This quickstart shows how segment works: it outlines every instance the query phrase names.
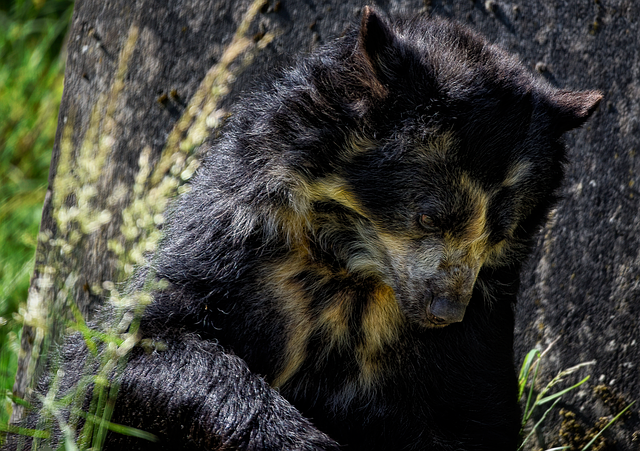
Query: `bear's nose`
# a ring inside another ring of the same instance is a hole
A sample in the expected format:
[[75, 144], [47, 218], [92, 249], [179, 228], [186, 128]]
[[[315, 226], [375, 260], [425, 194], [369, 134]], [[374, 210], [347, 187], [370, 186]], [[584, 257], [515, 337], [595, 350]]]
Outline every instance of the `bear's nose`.
[[434, 318], [432, 319], [435, 323], [444, 325], [463, 321], [466, 308], [465, 304], [457, 302], [445, 297], [437, 297], [432, 301], [430, 308], [430, 313]]

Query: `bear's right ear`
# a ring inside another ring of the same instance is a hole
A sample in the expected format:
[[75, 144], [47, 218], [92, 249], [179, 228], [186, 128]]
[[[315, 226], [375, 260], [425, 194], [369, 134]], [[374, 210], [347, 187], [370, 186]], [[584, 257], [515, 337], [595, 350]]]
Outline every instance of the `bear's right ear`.
[[364, 6], [358, 38], [358, 50], [376, 74], [380, 73], [382, 62], [382, 54], [391, 47], [394, 41], [394, 32], [384, 18], [373, 7]]

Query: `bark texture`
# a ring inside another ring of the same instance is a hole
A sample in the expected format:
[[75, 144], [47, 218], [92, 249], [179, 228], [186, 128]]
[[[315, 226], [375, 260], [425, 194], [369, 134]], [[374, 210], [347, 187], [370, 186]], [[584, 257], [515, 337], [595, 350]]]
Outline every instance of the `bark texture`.
[[[640, 4], [633, 0], [530, 1], [382, 0], [375, 2], [383, 11], [413, 13], [425, 11], [469, 24], [520, 58], [554, 85], [570, 89], [600, 89], [605, 97], [599, 109], [585, 127], [568, 135], [569, 159], [562, 200], [539, 240], [523, 279], [518, 311], [516, 356], [520, 360], [534, 345], [542, 349], [557, 340], [546, 358], [542, 379], [549, 380], [560, 370], [593, 359], [597, 363], [579, 372], [592, 375], [591, 380], [560, 403], [565, 412], [561, 418], [550, 418], [542, 446], [574, 444], [589, 437], [599, 418], [612, 415], [632, 401], [640, 399], [640, 232], [640, 154]], [[175, 128], [211, 67], [218, 63], [250, 3], [246, 0], [103, 1], [77, 0], [70, 33], [65, 84], [35, 267], [29, 299], [29, 311], [45, 322], [33, 320], [24, 329], [16, 394], [24, 395], [31, 380], [37, 376], [37, 353], [50, 339], [55, 343], [61, 334], [61, 318], [70, 317], [69, 299], [74, 299], [87, 320], [105, 298], [104, 281], [118, 282], [122, 273], [110, 240], [122, 241], [124, 218], [117, 213], [129, 207], [142, 151], [147, 152], [151, 168], [155, 167]], [[255, 17], [248, 34], [256, 44], [271, 32], [276, 36], [238, 77], [221, 105], [229, 105], [243, 90], [250, 90], [301, 52], [306, 52], [340, 35], [348, 25], [358, 20], [363, 0], [269, 0]], [[606, 432], [605, 449], [632, 450], [640, 447], [639, 405]], [[88, 201], [95, 215], [83, 227], [74, 223], [62, 230], [55, 209], [82, 203], [81, 184], [94, 187]], [[74, 228], [86, 230], [79, 239], [69, 235]], [[74, 173], [73, 180], [59, 176], [61, 171]], [[70, 180], [77, 184], [72, 190], [63, 186]], [[568, 433], [571, 439], [559, 439], [559, 434]]]

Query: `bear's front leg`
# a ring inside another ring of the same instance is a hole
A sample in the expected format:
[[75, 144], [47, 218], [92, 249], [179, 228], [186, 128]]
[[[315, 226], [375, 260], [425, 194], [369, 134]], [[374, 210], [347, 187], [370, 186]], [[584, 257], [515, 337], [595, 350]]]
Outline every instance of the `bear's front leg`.
[[134, 350], [122, 378], [114, 415], [111, 421], [145, 430], [158, 436], [160, 443], [152, 443], [113, 433], [107, 438], [106, 450], [127, 449], [131, 450], [186, 449], [216, 450], [221, 449], [248, 450], [338, 450], [337, 444], [317, 429], [287, 401], [261, 378], [250, 372], [243, 359], [225, 352], [216, 344], [185, 334], [170, 341], [164, 340], [167, 345], [165, 350], [148, 353], [140, 348]]

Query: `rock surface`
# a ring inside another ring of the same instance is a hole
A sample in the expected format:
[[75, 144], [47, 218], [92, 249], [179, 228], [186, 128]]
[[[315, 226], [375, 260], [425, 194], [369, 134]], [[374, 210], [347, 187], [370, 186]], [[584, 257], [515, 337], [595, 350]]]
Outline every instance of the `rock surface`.
[[[601, 416], [610, 416], [634, 400], [640, 400], [640, 195], [638, 191], [640, 164], [640, 6], [635, 0], [585, 0], [577, 2], [534, 0], [516, 2], [457, 0], [373, 1], [386, 12], [427, 12], [465, 22], [522, 59], [525, 64], [560, 88], [602, 90], [605, 101], [585, 127], [567, 136], [570, 160], [561, 202], [542, 234], [524, 276], [518, 311], [516, 357], [519, 362], [531, 347], [543, 349], [557, 340], [547, 355], [542, 380], [548, 381], [560, 370], [591, 359], [597, 362], [568, 379], [568, 383], [590, 373], [591, 380], [561, 402], [564, 416], [549, 419], [542, 446], [581, 443]], [[72, 123], [72, 166], [79, 163], [81, 145], [98, 125], [99, 137], [107, 137], [108, 155], [95, 186], [99, 189], [92, 202], [99, 207], [118, 212], [130, 199], [108, 197], [118, 185], [130, 189], [139, 170], [139, 153], [147, 147], [152, 164], [158, 161], [168, 136], [211, 66], [218, 62], [250, 2], [246, 0], [178, 0], [167, 2], [116, 0], [108, 2], [78, 0], [70, 32], [65, 87], [42, 227], [51, 239], [65, 234], [55, 225], [53, 206], [65, 124]], [[237, 78], [223, 105], [228, 105], [244, 90], [252, 89], [267, 75], [286, 65], [298, 52], [306, 52], [341, 34], [349, 24], [357, 20], [364, 2], [355, 0], [269, 0], [252, 23], [250, 34], [256, 42], [271, 31], [277, 36]], [[103, 300], [102, 283], [117, 277], [116, 260], [107, 242], [121, 235], [122, 218], [115, 218], [98, 226], [62, 255], [54, 240], [42, 239], [29, 301], [30, 308], [47, 308], [52, 318], [65, 313], [67, 303], [53, 307], [57, 290], [42, 282], [47, 266], [60, 268], [51, 278], [58, 287], [65, 282], [87, 318]], [[605, 449], [630, 450], [640, 449], [639, 405], [605, 433]], [[35, 376], [30, 359], [32, 345], [38, 341], [35, 325], [25, 327], [17, 393], [24, 393], [29, 379]], [[138, 29], [134, 48], [129, 49], [126, 72], [116, 75], [133, 25]], [[574, 442], [557, 438], [564, 431]]]

